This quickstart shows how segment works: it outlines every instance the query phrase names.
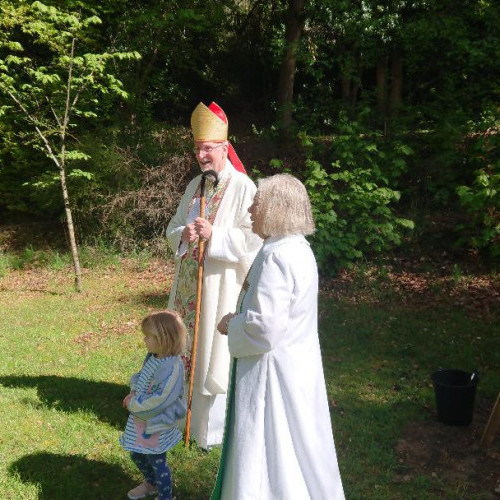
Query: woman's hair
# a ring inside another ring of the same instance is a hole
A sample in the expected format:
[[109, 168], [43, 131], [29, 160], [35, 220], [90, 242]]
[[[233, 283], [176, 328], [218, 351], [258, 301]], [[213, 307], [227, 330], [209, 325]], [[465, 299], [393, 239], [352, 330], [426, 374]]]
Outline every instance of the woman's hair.
[[256, 210], [262, 221], [262, 232], [265, 237], [284, 236], [295, 234], [309, 235], [315, 231], [315, 227], [309, 198], [305, 186], [294, 176], [287, 174], [279, 174], [258, 180], [258, 189], [256, 194], [257, 202]]
[[184, 352], [186, 347], [186, 328], [179, 314], [173, 310], [168, 309], [150, 314], [144, 318], [141, 324], [142, 333], [154, 336], [157, 341], [163, 356], [167, 356], [178, 355]]

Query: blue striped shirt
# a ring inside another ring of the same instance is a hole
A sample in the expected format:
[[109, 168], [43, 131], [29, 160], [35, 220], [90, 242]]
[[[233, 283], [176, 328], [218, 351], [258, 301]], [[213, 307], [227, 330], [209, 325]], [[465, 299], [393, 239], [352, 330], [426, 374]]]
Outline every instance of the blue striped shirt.
[[[147, 420], [144, 420], [135, 415], [154, 415], [156, 410], [161, 411], [166, 399], [172, 396], [171, 392], [176, 383], [176, 379], [183, 376], [182, 369], [182, 362], [178, 362], [177, 356], [158, 358], [149, 355], [135, 380], [134, 389], [136, 394], [129, 404], [130, 413], [125, 430], [120, 439], [120, 443], [125, 450], [146, 454], [157, 454], [165, 452], [179, 442], [183, 438], [180, 430], [174, 425], [167, 429], [150, 434], [146, 433]], [[168, 377], [164, 380], [158, 380], [158, 370], [168, 373]]]

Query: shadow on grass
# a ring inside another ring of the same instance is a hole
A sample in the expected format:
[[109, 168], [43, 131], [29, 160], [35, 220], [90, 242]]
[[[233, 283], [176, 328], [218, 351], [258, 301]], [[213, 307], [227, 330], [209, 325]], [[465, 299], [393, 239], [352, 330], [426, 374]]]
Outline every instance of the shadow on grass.
[[156, 292], [144, 293], [138, 298], [144, 305], [153, 307], [157, 309], [166, 309], [169, 299], [169, 293], [163, 292]]
[[11, 464], [9, 468], [9, 474], [19, 475], [21, 481], [39, 485], [40, 490], [38, 498], [42, 500], [67, 499], [121, 499], [126, 498], [126, 493], [134, 484], [134, 480], [118, 466], [100, 461], [87, 459], [83, 456], [61, 455], [45, 452], [25, 456]]
[[169, 299], [169, 293], [166, 291], [152, 291], [154, 292], [141, 293], [134, 295], [124, 295], [117, 300], [120, 302], [129, 302], [136, 305], [143, 305], [159, 310], [166, 309]]
[[42, 404], [50, 408], [54, 408], [66, 412], [89, 411], [95, 414], [99, 420], [119, 429], [124, 428], [128, 414], [122, 407], [122, 400], [129, 391], [129, 386], [112, 383], [91, 381], [72, 377], [67, 378], [55, 376], [1, 376], [0, 384], [6, 387], [35, 387]]

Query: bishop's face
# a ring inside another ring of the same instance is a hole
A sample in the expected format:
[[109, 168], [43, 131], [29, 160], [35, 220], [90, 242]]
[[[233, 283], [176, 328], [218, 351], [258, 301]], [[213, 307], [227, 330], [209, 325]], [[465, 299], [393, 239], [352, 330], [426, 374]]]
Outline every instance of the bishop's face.
[[219, 174], [224, 169], [228, 152], [228, 146], [226, 142], [202, 141], [195, 141], [194, 151], [195, 155], [202, 172], [212, 170]]

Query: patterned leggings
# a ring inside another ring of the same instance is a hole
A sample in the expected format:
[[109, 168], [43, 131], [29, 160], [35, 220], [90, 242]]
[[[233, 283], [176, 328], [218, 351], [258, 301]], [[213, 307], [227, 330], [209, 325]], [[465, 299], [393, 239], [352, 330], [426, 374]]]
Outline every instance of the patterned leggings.
[[143, 454], [135, 452], [131, 452], [131, 457], [134, 462], [148, 483], [156, 486], [158, 490], [158, 500], [172, 500], [172, 494], [171, 473], [166, 458], [166, 453], [158, 454]]

